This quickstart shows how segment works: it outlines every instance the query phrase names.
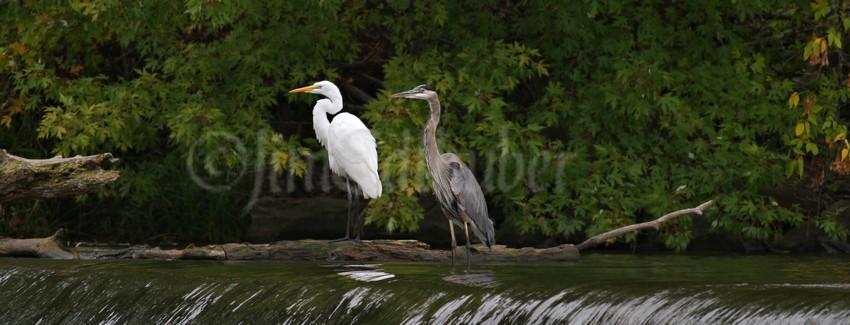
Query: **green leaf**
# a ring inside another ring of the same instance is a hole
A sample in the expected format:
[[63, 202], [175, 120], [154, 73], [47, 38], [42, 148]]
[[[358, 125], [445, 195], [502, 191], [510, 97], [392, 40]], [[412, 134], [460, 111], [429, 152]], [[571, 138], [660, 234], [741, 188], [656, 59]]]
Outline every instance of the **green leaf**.
[[815, 143], [811, 142], [810, 142], [806, 144], [806, 151], [812, 153], [813, 155], [817, 155], [818, 153], [818, 147]]
[[841, 35], [837, 33], [835, 29], [834, 28], [830, 28], [827, 32], [827, 36], [828, 44], [832, 46], [835, 46], [839, 48], [842, 48], [841, 37]]

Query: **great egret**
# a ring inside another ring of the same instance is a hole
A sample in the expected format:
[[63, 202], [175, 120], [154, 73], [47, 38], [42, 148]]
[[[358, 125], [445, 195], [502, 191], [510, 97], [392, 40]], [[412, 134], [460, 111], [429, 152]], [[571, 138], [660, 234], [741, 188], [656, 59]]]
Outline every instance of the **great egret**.
[[[352, 195], [349, 179], [354, 181], [361, 189], [365, 198], [379, 198], [382, 193], [382, 185], [377, 171], [378, 161], [376, 149], [376, 141], [369, 130], [360, 119], [350, 113], [339, 113], [343, 107], [342, 96], [337, 86], [329, 81], [321, 81], [312, 85], [291, 90], [290, 93], [304, 92], [323, 95], [328, 98], [318, 100], [312, 111], [314, 129], [319, 142], [327, 148], [330, 167], [333, 172], [346, 179], [346, 183], [348, 195], [348, 222], [346, 226], [346, 236], [342, 239], [350, 239], [350, 234]], [[331, 123], [328, 119], [327, 114], [335, 115]], [[355, 239], [360, 240], [360, 233], [357, 232]], [[362, 219], [359, 224], [362, 230]]]
[[495, 237], [493, 224], [488, 215], [486, 202], [479, 184], [470, 169], [453, 153], [440, 154], [436, 143], [435, 132], [441, 115], [441, 105], [437, 94], [431, 86], [423, 84], [410, 90], [392, 95], [395, 98], [409, 98], [425, 100], [429, 103], [431, 114], [424, 130], [424, 143], [426, 155], [426, 162], [432, 178], [432, 184], [435, 195], [441, 206], [443, 212], [448, 220], [451, 234], [452, 263], [454, 267], [456, 243], [453, 226], [453, 222], [463, 226], [466, 238], [467, 258], [468, 266], [470, 251], [469, 228], [483, 244], [491, 248], [495, 243]]

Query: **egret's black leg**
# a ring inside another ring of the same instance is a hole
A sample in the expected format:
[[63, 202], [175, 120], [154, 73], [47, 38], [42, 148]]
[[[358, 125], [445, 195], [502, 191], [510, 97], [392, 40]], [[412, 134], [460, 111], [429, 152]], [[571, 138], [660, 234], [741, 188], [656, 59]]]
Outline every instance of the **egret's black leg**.
[[351, 215], [352, 203], [353, 203], [351, 190], [350, 186], [350, 182], [348, 178], [346, 178], [346, 182], [348, 205], [348, 211], [346, 227], [346, 233], [344, 239], [350, 239]]
[[348, 235], [350, 234], [351, 220], [352, 197], [350, 186], [348, 178], [344, 178], [346, 179], [346, 185], [348, 197], [348, 212], [345, 237], [334, 240], [332, 242], [349, 240], [352, 238]]
[[[355, 236], [354, 241], [360, 242], [363, 235], [364, 220], [364, 216], [366, 209], [362, 209], [355, 219], [355, 227], [354, 225]], [[354, 195], [355, 205], [356, 203], [355, 211], [360, 210], [361, 203], [360, 198], [357, 191], [357, 186], [355, 186]]]

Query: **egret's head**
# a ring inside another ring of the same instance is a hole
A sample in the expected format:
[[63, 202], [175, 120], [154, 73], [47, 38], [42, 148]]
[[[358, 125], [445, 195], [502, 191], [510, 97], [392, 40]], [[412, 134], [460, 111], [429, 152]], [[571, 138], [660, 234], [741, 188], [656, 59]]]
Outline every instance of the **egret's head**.
[[336, 85], [329, 81], [324, 81], [316, 82], [315, 84], [291, 90], [288, 92], [291, 93], [305, 92], [309, 93], [325, 95], [327, 97], [331, 97], [330, 94], [338, 94], [339, 90]]
[[432, 97], [436, 97], [437, 94], [432, 86], [425, 84], [417, 86], [410, 90], [394, 94], [390, 97], [397, 98], [411, 98], [416, 99], [427, 100]]

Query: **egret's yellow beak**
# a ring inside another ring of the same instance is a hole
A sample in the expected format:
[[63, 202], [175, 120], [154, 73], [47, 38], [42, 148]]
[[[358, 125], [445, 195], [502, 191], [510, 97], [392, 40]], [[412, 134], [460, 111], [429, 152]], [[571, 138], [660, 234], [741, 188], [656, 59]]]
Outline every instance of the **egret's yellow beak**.
[[311, 86], [307, 86], [295, 89], [289, 91], [289, 93], [294, 93], [305, 92], [319, 88], [319, 86], [315, 85], [309, 85]]

